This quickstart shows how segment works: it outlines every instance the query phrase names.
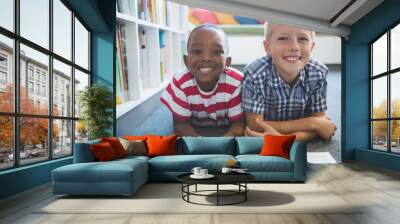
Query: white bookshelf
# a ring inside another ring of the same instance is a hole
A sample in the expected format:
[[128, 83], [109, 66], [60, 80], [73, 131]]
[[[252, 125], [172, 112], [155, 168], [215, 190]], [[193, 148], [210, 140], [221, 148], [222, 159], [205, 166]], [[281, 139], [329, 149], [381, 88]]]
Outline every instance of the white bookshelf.
[[[140, 17], [138, 7], [145, 0], [118, 0], [117, 4], [117, 25], [124, 31], [120, 41], [125, 49], [125, 54], [126, 60], [123, 67], [126, 67], [125, 83], [128, 85], [125, 92], [122, 87], [117, 97], [117, 118], [128, 112], [155, 94], [164, 89], [174, 73], [184, 66], [182, 56], [186, 49], [186, 42], [188, 29], [187, 12], [187, 6], [185, 6], [163, 0], [153, 0], [158, 7], [153, 8], [157, 15], [152, 18], [147, 14], [147, 18]], [[163, 14], [161, 8], [165, 8], [168, 12]], [[117, 56], [121, 55], [117, 48]], [[159, 44], [163, 43], [163, 49]], [[117, 27], [117, 33], [120, 32]], [[141, 46], [145, 46], [144, 50]]]

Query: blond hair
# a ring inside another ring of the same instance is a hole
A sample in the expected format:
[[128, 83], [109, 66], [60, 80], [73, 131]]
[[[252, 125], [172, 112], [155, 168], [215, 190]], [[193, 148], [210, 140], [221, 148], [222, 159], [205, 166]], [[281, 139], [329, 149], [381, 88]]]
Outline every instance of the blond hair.
[[[265, 22], [264, 25], [264, 36], [266, 40], [270, 40], [272, 34], [271, 31], [271, 26], [274, 25], [278, 25], [278, 24], [270, 22]], [[311, 38], [314, 43], [315, 41], [315, 31], [310, 31], [311, 33]]]

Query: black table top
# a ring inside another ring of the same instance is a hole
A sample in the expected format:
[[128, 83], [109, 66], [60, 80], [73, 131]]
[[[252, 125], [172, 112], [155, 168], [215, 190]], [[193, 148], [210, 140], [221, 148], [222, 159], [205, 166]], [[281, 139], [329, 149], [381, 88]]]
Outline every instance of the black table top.
[[211, 173], [215, 176], [214, 178], [206, 179], [194, 179], [189, 176], [193, 173], [188, 173], [186, 174], [178, 175], [177, 180], [183, 183], [190, 184], [227, 184], [246, 183], [251, 182], [255, 180], [254, 176], [248, 173], [225, 173], [227, 174], [219, 173]]

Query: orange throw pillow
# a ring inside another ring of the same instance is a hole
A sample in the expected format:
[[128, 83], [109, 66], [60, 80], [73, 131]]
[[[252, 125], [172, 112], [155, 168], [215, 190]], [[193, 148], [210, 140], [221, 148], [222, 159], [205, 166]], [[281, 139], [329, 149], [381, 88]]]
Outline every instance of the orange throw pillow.
[[116, 154], [117, 158], [125, 157], [126, 156], [126, 152], [123, 146], [120, 142], [118, 138], [116, 137], [103, 137], [101, 140], [101, 142], [106, 142], [110, 143], [110, 144], [114, 150], [115, 154]]
[[263, 147], [260, 153], [260, 155], [265, 156], [278, 156], [290, 159], [290, 150], [292, 145], [295, 140], [296, 136], [294, 135], [287, 135], [279, 136], [269, 135], [265, 135], [264, 138], [264, 142]]
[[175, 155], [176, 153], [176, 145], [177, 135], [173, 135], [169, 136], [148, 136], [147, 139], [148, 152], [148, 156], [155, 157], [153, 156], [170, 155]]
[[112, 160], [117, 158], [117, 157], [113, 148], [111, 144], [107, 142], [103, 142], [98, 144], [93, 144], [91, 145], [91, 149], [96, 159], [96, 160], [101, 162], [103, 161], [107, 161]]

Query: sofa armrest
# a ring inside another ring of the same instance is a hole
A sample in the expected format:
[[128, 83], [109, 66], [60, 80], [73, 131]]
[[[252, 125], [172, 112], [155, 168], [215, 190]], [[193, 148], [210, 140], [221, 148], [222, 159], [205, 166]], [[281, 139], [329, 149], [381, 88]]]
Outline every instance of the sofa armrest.
[[307, 143], [297, 141], [293, 143], [293, 144], [290, 151], [290, 159], [293, 163], [294, 168], [293, 173], [293, 177], [295, 181], [304, 181], [306, 180], [307, 166]]
[[100, 142], [99, 140], [93, 140], [95, 141], [91, 141], [79, 143], [75, 143], [74, 148], [73, 159], [73, 163], [78, 163], [95, 162], [96, 160], [91, 150], [91, 146], [92, 144], [96, 144]]

